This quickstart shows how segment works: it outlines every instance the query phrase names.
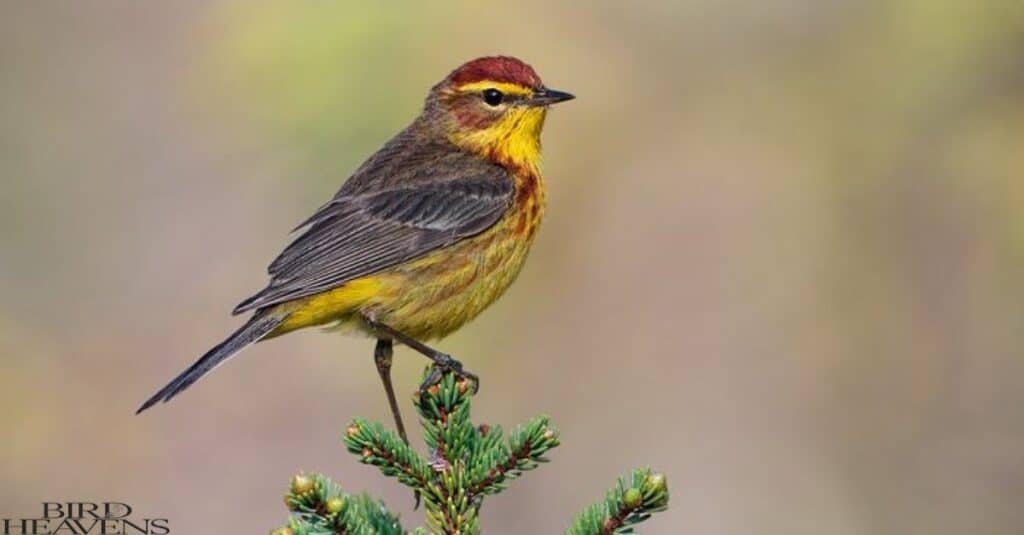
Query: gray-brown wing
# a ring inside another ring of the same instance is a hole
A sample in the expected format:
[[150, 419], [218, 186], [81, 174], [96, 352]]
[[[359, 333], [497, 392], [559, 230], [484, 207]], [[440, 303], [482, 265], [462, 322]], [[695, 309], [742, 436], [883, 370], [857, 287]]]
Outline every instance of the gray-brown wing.
[[345, 186], [332, 201], [320, 209], [308, 222], [305, 232], [289, 245], [269, 267], [272, 280], [264, 290], [244, 301], [234, 310], [236, 314], [323, 292], [355, 279], [398, 265], [485, 230], [498, 221], [510, 206], [514, 193], [513, 181], [502, 168], [481, 162], [457, 167], [456, 176], [438, 176], [433, 172], [427, 174], [414, 172], [404, 184], [389, 181], [387, 189], [362, 188], [362, 193], [347, 193]]

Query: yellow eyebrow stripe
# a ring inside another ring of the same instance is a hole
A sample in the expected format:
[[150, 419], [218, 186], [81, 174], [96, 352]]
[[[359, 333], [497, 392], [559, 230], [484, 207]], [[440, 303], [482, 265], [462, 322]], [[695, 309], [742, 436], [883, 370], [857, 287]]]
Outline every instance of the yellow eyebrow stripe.
[[530, 96], [534, 93], [532, 89], [511, 83], [499, 82], [484, 80], [461, 85], [456, 88], [458, 92], [477, 92], [492, 88], [500, 91], [505, 94], [514, 95]]

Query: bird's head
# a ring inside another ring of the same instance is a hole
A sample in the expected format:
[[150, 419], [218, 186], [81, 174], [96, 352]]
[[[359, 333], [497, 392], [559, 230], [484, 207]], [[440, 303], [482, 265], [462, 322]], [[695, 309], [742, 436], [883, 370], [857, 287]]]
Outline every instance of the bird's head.
[[432, 89], [427, 99], [425, 115], [441, 126], [443, 135], [460, 147], [496, 160], [516, 165], [536, 166], [540, 156], [540, 134], [549, 105], [575, 98], [571, 94], [546, 88], [532, 67], [516, 58], [501, 56], [477, 58], [456, 69]]

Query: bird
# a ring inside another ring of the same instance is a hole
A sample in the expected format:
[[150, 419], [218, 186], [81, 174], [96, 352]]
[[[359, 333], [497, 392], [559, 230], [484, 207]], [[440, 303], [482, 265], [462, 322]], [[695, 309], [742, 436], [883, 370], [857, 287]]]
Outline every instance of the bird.
[[550, 106], [576, 98], [570, 93], [548, 88], [530, 65], [511, 56], [485, 56], [460, 65], [429, 90], [421, 114], [353, 172], [331, 199], [292, 231], [296, 236], [268, 267], [269, 285], [234, 308], [233, 314], [252, 313], [244, 325], [197, 360], [140, 406], [136, 415], [158, 403], [169, 401], [245, 347], [311, 326], [376, 338], [374, 361], [399, 432], [406, 438], [390, 375], [394, 343], [403, 344], [434, 361], [421, 389], [430, 387], [446, 370], [472, 382], [478, 390], [480, 380], [453, 357], [426, 344], [457, 331], [499, 298], [518, 277], [545, 212], [546, 192], [540, 169], [541, 133]]

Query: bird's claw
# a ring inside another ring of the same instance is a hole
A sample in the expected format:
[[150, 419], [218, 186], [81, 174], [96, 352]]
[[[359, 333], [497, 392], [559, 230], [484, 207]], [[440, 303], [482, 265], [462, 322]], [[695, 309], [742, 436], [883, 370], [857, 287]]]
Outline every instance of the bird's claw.
[[460, 379], [468, 381], [472, 383], [473, 393], [479, 392], [480, 385], [480, 381], [477, 375], [463, 369], [462, 363], [448, 355], [442, 354], [435, 360], [430, 372], [421, 385], [419, 389], [421, 394], [426, 392], [431, 387], [439, 383], [446, 372], [450, 372]]

